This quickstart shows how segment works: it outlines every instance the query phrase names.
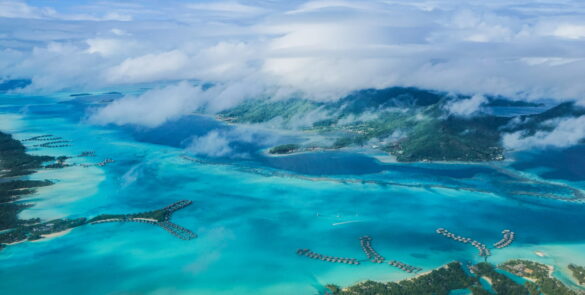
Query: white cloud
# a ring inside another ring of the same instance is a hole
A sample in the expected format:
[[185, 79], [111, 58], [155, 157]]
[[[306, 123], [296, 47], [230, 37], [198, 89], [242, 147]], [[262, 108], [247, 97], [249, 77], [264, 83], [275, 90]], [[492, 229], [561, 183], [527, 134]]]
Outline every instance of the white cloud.
[[36, 19], [50, 17], [55, 16], [56, 12], [54, 9], [48, 8], [36, 7], [28, 5], [24, 2], [20, 1], [0, 1], [0, 17], [13, 18], [25, 18]]
[[117, 100], [98, 110], [90, 116], [89, 121], [96, 124], [114, 124], [119, 125], [132, 124], [141, 125], [149, 127], [156, 127], [170, 120], [176, 119], [183, 115], [189, 114], [202, 105], [202, 101], [203, 91], [198, 87], [193, 86], [186, 82], [182, 82], [178, 84], [151, 90], [141, 95], [137, 96], [130, 95]]
[[251, 156], [246, 151], [242, 151], [238, 148], [238, 144], [271, 145], [279, 141], [279, 136], [276, 134], [268, 133], [259, 128], [248, 126], [240, 126], [232, 129], [219, 131], [213, 130], [202, 136], [194, 137], [185, 151], [189, 153], [201, 156], [212, 157], [246, 158]]
[[178, 79], [184, 78], [185, 68], [189, 63], [189, 57], [182, 52], [177, 50], [156, 54], [149, 54], [133, 58], [129, 58], [125, 60], [120, 64], [109, 69], [106, 73], [107, 80], [111, 83], [135, 83], [159, 81]]
[[233, 149], [230, 147], [230, 140], [222, 134], [217, 131], [212, 131], [203, 136], [194, 138], [189, 146], [186, 150], [187, 152], [198, 155], [202, 155], [212, 157], [224, 157], [233, 153]]
[[462, 117], [469, 117], [477, 113], [481, 110], [482, 105], [486, 103], [487, 99], [482, 95], [477, 95], [477, 94], [468, 99], [454, 100], [448, 103], [445, 107], [448, 112], [452, 115]]
[[232, 14], [235, 15], [241, 15], [254, 16], [266, 12], [266, 10], [262, 8], [256, 6], [250, 5], [246, 5], [236, 1], [218, 1], [214, 2], [193, 3], [185, 5], [187, 8], [195, 10], [200, 10], [204, 11], [220, 13], [228, 15]]
[[203, 1], [195, 3], [146, 1], [139, 3], [97, 2], [91, 4], [50, 7], [35, 6], [24, 2], [0, 0], [0, 72], [2, 76], [33, 78], [33, 85], [25, 91], [45, 92], [64, 89], [95, 89], [112, 85], [192, 79], [222, 85], [215, 99], [207, 99], [209, 109], [220, 109], [242, 100], [262, 95], [299, 96], [317, 100], [333, 100], [355, 89], [395, 86], [414, 86], [454, 92], [496, 94], [528, 99], [551, 97], [562, 99], [583, 99], [585, 87], [580, 78], [585, 76], [584, 30], [585, 5], [583, 1], [569, 0], [553, 5], [538, 2], [521, 4], [508, 0], [469, 3], [461, 0], [413, 1], [354, 1], [332, 0], [310, 1]]
[[564, 24], [566, 25], [561, 25], [554, 31], [554, 35], [557, 36], [570, 39], [578, 39], [585, 38], [585, 24], [581, 25], [569, 24]]
[[552, 131], [538, 131], [533, 135], [527, 136], [521, 131], [513, 133], [508, 133], [503, 136], [503, 143], [506, 148], [514, 150], [528, 150], [534, 148], [541, 148], [554, 147], [561, 148], [571, 146], [577, 144], [585, 138], [585, 115], [577, 118], [568, 118], [546, 123], [556, 125]]

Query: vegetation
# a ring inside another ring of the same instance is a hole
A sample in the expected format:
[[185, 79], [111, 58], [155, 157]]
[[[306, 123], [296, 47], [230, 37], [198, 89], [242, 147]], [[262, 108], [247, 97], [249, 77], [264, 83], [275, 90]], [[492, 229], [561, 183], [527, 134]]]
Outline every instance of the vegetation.
[[292, 153], [298, 151], [301, 147], [300, 145], [296, 144], [284, 144], [271, 148], [269, 151], [270, 154], [287, 154]]
[[385, 283], [370, 281], [362, 282], [344, 289], [342, 289], [334, 285], [328, 285], [329, 293], [336, 295], [392, 295], [396, 294], [429, 295], [446, 295], [453, 290], [468, 288], [477, 284], [476, 279], [468, 276], [462, 268], [461, 264], [457, 262], [453, 262], [441, 268], [435, 270], [430, 273], [411, 279], [401, 281], [396, 283], [394, 282]]
[[0, 182], [0, 231], [4, 231], [0, 234], [0, 251], [7, 244], [29, 240], [35, 240], [40, 238], [44, 235], [61, 231], [84, 224], [85, 218], [71, 220], [59, 219], [46, 222], [41, 222], [40, 218], [35, 218], [24, 220], [18, 218], [18, 214], [23, 210], [32, 206], [32, 204], [17, 203], [16, 201], [36, 192], [36, 188], [54, 184], [47, 180], [41, 181], [20, 179], [17, 177], [35, 173], [38, 169], [48, 167], [43, 165], [45, 162], [57, 160], [54, 168], [60, 168], [67, 157], [61, 157], [57, 158], [45, 156], [35, 156], [27, 154], [23, 145], [17, 140], [13, 139], [11, 135], [0, 132], [0, 177], [5, 178], [9, 177], [15, 179], [2, 182]]
[[[448, 107], [454, 101], [469, 97], [413, 88], [394, 87], [380, 90], [370, 89], [357, 91], [337, 101], [319, 103], [301, 99], [249, 101], [236, 107], [221, 113], [220, 118], [229, 122], [245, 123], [280, 122], [282, 128], [297, 127], [302, 122], [305, 129], [333, 138], [333, 144], [324, 143], [319, 148], [330, 149], [338, 149], [350, 146], [369, 146], [391, 153], [400, 161], [408, 162], [423, 161], [471, 161], [475, 162], [503, 160], [502, 132], [524, 132], [524, 136], [529, 136], [540, 130], [550, 130], [552, 125], [544, 122], [555, 118], [580, 116], [585, 114], [585, 109], [577, 106], [573, 103], [564, 103], [539, 114], [513, 117], [499, 117], [486, 112], [470, 117], [459, 116], [451, 114]], [[509, 100], [502, 97], [488, 97], [486, 107], [542, 107], [544, 104]], [[277, 147], [287, 153], [296, 151]]]
[[571, 263], [568, 267], [572, 272], [573, 277], [578, 281], [578, 283], [582, 285], [585, 284], [585, 267], [579, 266], [572, 264]]
[[560, 281], [552, 276], [552, 269], [546, 265], [531, 261], [523, 260], [511, 260], [499, 266], [501, 268], [512, 273], [534, 281], [534, 283], [530, 285], [529, 290], [531, 290], [531, 294], [536, 293], [535, 289], [537, 286], [539, 292], [544, 295], [575, 295], [580, 294], [575, 291], [570, 289]]
[[309, 101], [297, 99], [287, 99], [289, 100], [269, 101], [250, 101], [242, 104], [236, 107], [221, 113], [220, 116], [224, 119], [228, 121], [240, 123], [242, 122], [249, 123], [257, 123], [266, 122], [276, 118], [280, 117], [286, 120], [304, 113], [308, 112], [317, 108], [319, 104]]
[[453, 290], [466, 289], [470, 290], [473, 295], [484, 295], [493, 294], [483, 288], [478, 279], [482, 277], [489, 281], [496, 295], [575, 295], [580, 294], [570, 289], [558, 280], [550, 276], [549, 267], [535, 262], [523, 260], [512, 260], [498, 266], [502, 269], [534, 281], [528, 281], [523, 285], [519, 284], [504, 274], [497, 271], [494, 265], [487, 263], [480, 263], [471, 267], [473, 275], [468, 275], [462, 268], [460, 262], [454, 262], [421, 276], [397, 282], [390, 282], [386, 283], [370, 281], [362, 282], [346, 288], [341, 288], [335, 285], [326, 285], [327, 294], [338, 295], [418, 295], [431, 294], [435, 295], [448, 294]]
[[1, 132], [0, 133], [0, 177], [4, 177], [19, 176], [31, 174], [40, 168], [42, 168], [42, 164], [46, 162], [55, 160], [55, 157], [45, 156], [36, 156], [30, 155], [25, 152], [25, 147], [17, 140], [13, 139], [11, 135]]
[[529, 295], [528, 290], [522, 285], [518, 284], [511, 279], [504, 275], [495, 271], [495, 267], [493, 265], [484, 262], [479, 264], [475, 266], [476, 274], [481, 277], [487, 277], [491, 282], [492, 287], [497, 294], [516, 295]]

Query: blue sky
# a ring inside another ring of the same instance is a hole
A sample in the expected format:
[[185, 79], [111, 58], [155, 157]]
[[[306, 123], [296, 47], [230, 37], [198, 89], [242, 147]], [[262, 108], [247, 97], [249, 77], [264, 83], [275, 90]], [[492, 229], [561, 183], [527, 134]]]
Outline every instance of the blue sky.
[[584, 1], [519, 1], [505, 0], [483, 1], [440, 0], [356, 1], [332, 0], [302, 1], [236, 1], [72, 1], [40, 0], [34, 1], [0, 0], [0, 78], [31, 78], [33, 83], [25, 92], [48, 92], [66, 89], [89, 90], [129, 84], [167, 82], [179, 84], [182, 80], [198, 80], [221, 85], [225, 91], [214, 95], [213, 108], [219, 110], [249, 97], [267, 96], [274, 97], [300, 96], [317, 100], [335, 99], [354, 89], [396, 86], [414, 86], [472, 94], [500, 94], [523, 99], [552, 98], [581, 100], [585, 89], [580, 77], [585, 76], [585, 7]]

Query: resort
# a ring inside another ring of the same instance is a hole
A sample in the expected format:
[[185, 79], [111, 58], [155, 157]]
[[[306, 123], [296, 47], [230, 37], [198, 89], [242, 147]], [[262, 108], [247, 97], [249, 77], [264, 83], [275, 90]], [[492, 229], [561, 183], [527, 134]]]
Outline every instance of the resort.
[[[313, 252], [308, 249], [299, 249], [295, 252], [299, 255], [323, 261], [337, 263], [341, 263], [357, 265], [361, 263], [356, 259], [352, 258], [348, 258], [329, 256], [324, 255]], [[364, 236], [360, 238], [361, 248], [368, 258], [368, 260], [362, 260], [365, 261], [369, 261], [375, 263], [380, 263], [384, 262], [385, 258], [376, 252], [373, 248], [371, 244], [373, 239], [369, 236]], [[418, 267], [412, 266], [395, 260], [391, 260], [388, 264], [408, 273], [417, 273], [423, 269]]]
[[372, 262], [376, 263], [380, 263], [384, 262], [385, 258], [376, 252], [373, 248], [371, 244], [372, 240], [372, 238], [368, 236], [364, 236], [360, 238], [360, 242], [362, 249], [364, 252]]
[[390, 265], [396, 267], [406, 272], [411, 273], [416, 273], [422, 270], [422, 268], [417, 267], [406, 264], [399, 261], [393, 260], [392, 260], [387, 263]]
[[468, 243], [475, 247], [479, 252], [479, 256], [486, 257], [491, 256], [491, 252], [487, 247], [486, 245], [470, 238], [465, 237], [457, 235], [454, 234], [443, 228], [438, 228], [435, 232], [443, 236], [461, 243], [468, 244]]
[[499, 249], [504, 248], [508, 246], [514, 241], [515, 237], [515, 233], [509, 230], [504, 230], [503, 232], [502, 230], [503, 237], [501, 240], [494, 244], [494, 247]]
[[55, 140], [47, 142], [40, 144], [32, 146], [34, 147], [53, 148], [58, 148], [71, 146], [72, 145], [68, 143], [71, 141], [65, 140]]
[[296, 253], [299, 255], [327, 262], [337, 263], [341, 263], [355, 265], [361, 264], [360, 263], [357, 259], [353, 258], [345, 258], [341, 257], [329, 256], [324, 255], [313, 252], [308, 249], [298, 249]]
[[195, 238], [198, 236], [191, 231], [174, 223], [170, 222], [173, 213], [192, 204], [192, 201], [188, 200], [181, 200], [161, 209], [147, 212], [133, 214], [115, 215], [106, 214], [98, 216], [88, 221], [88, 223], [95, 224], [114, 222], [133, 222], [153, 224], [159, 226], [177, 238], [184, 240], [190, 240]]

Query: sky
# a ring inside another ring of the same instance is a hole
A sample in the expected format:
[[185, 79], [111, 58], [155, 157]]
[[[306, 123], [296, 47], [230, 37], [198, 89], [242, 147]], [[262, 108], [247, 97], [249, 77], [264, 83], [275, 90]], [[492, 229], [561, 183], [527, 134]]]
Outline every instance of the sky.
[[[23, 92], [44, 93], [59, 91], [79, 92], [144, 84], [162, 85], [141, 96], [130, 96], [112, 105], [92, 119], [98, 123], [137, 123], [151, 127], [199, 107], [215, 113], [250, 98], [275, 98], [301, 97], [321, 101], [335, 100], [354, 90], [398, 86], [413, 86], [474, 96], [467, 108], [480, 106], [484, 95], [504, 95], [514, 99], [532, 100], [544, 98], [585, 102], [585, 1], [575, 0], [536, 1], [510, 0], [475, 1], [471, 0], [384, 0], [362, 1], [328, 0], [304, 1], [249, 0], [208, 1], [150, 0], [136, 1], [0, 0], [0, 79], [30, 78], [33, 83]], [[123, 117], [129, 107], [135, 107], [137, 115], [130, 119]], [[193, 83], [216, 85], [208, 92]], [[452, 112], [467, 116], [465, 108], [452, 107]], [[157, 109], [157, 114], [150, 114], [150, 109]]]
[[281, 96], [300, 95], [319, 100], [335, 99], [351, 90], [395, 86], [413, 86], [474, 94], [500, 94], [528, 99], [546, 97], [580, 99], [585, 88], [580, 78], [585, 76], [585, 1], [514, 1], [506, 0], [484, 1], [349, 1], [333, 0], [311, 1], [157, 1], [153, 0], [120, 2], [47, 0], [29, 1], [0, 0], [0, 75], [4, 78], [33, 78], [30, 91], [50, 91], [66, 89], [92, 89], [117, 85], [166, 81], [196, 80], [234, 87], [248, 95], [268, 94]]

